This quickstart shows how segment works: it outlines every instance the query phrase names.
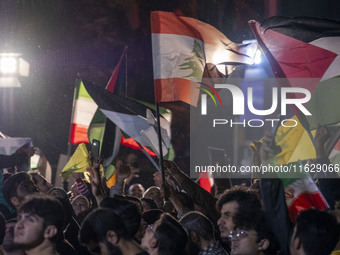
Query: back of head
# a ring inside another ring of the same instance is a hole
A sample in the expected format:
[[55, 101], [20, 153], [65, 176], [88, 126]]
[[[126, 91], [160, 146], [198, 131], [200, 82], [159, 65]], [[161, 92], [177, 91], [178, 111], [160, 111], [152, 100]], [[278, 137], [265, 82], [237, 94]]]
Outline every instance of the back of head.
[[309, 209], [311, 210], [302, 211], [297, 218], [296, 233], [295, 237], [299, 237], [300, 240], [303, 246], [304, 250], [307, 255], [323, 255], [330, 254], [339, 240], [339, 233], [340, 235], [339, 225], [336, 221], [336, 218], [326, 212], [314, 209]]
[[178, 255], [183, 254], [187, 241], [188, 237], [186, 231], [174, 217], [166, 213], [161, 216], [160, 221], [160, 225], [156, 228], [155, 233], [158, 243], [158, 253], [162, 255]]
[[245, 211], [253, 209], [259, 209], [262, 207], [261, 202], [257, 195], [254, 191], [248, 189], [248, 188], [240, 186], [236, 186], [231, 189], [227, 190], [220, 198], [217, 202], [217, 207], [218, 211], [220, 211], [224, 204], [228, 203], [229, 202], [235, 201], [238, 203], [239, 207], [238, 206], [238, 211]]
[[28, 213], [36, 215], [43, 218], [44, 222], [43, 226], [45, 227], [52, 225], [56, 227], [58, 231], [57, 235], [52, 239], [55, 240], [59, 238], [62, 239], [63, 237], [63, 231], [65, 224], [65, 215], [64, 208], [60, 201], [53, 197], [43, 194], [39, 193], [32, 195], [28, 196], [21, 205], [18, 212], [21, 213]]
[[[97, 208], [88, 215], [85, 219], [82, 225], [80, 235], [80, 241], [83, 243], [87, 243], [91, 241], [98, 242], [104, 242], [106, 239], [106, 235], [109, 230], [113, 230], [119, 238], [128, 239], [133, 239], [129, 235], [121, 217], [114, 212], [114, 210], [107, 208]], [[81, 238], [85, 235], [90, 235], [86, 238], [90, 238], [88, 240], [84, 239], [87, 237]], [[88, 230], [85, 233], [84, 230]]]
[[117, 198], [107, 198], [102, 201], [100, 205], [102, 207], [109, 208], [113, 210], [116, 214], [120, 216], [124, 223], [125, 224], [128, 235], [132, 238], [135, 236], [139, 229], [141, 222], [141, 215], [140, 211], [137, 206], [137, 205], [120, 197], [121, 198], [115, 199]]
[[20, 172], [10, 176], [4, 183], [3, 186], [3, 194], [5, 199], [8, 204], [12, 205], [12, 202], [11, 204], [10, 200], [12, 197], [17, 197], [17, 189], [20, 183], [26, 181], [31, 181], [31, 179], [30, 175], [25, 172]]
[[207, 241], [211, 241], [214, 240], [214, 230], [212, 222], [204, 215], [202, 213], [198, 212], [189, 212], [181, 218], [180, 223], [185, 229], [189, 232], [193, 231], [199, 234], [203, 239]]

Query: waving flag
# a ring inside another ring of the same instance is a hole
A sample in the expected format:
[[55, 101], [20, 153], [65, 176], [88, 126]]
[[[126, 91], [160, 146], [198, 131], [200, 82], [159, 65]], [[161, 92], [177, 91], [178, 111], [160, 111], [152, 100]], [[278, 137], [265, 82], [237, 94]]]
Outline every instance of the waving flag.
[[[260, 25], [258, 22], [250, 21], [250, 25], [258, 42], [269, 62], [277, 78], [288, 78], [288, 82], [283, 86], [300, 87], [308, 89], [312, 95], [311, 99], [305, 106], [312, 115], [308, 116], [298, 115], [302, 125], [307, 129], [311, 130], [316, 128], [318, 124], [328, 125], [336, 123], [340, 121], [340, 104], [338, 98], [340, 91], [339, 81], [340, 69], [340, 22], [313, 18], [299, 18], [273, 17], [266, 20]], [[304, 82], [300, 79], [292, 79], [295, 78], [305, 78]]]
[[[124, 97], [120, 97], [105, 90], [86, 81], [84, 83], [86, 89], [97, 104], [101, 112], [117, 126], [124, 133], [135, 140], [142, 145], [152, 149], [158, 155], [158, 140], [157, 133], [155, 129], [155, 119], [154, 114], [151, 109], [135, 101]], [[165, 155], [169, 152], [170, 144], [170, 123], [162, 117], [160, 121], [161, 123], [162, 143], [164, 155]]]
[[201, 22], [195, 19], [181, 16], [177, 16], [173, 13], [156, 11], [151, 13], [152, 44], [153, 52], [154, 83], [155, 89], [155, 102], [182, 101], [193, 105], [197, 104], [199, 93], [196, 82], [200, 82], [204, 74], [209, 70], [216, 71], [215, 65], [220, 64], [252, 64], [252, 58], [246, 54], [250, 47], [256, 47], [251, 44], [245, 45], [241, 45], [234, 43], [227, 38], [219, 31], [211, 25]]
[[70, 136], [69, 137], [69, 143], [72, 144], [89, 143], [88, 134], [87, 136], [89, 126], [94, 115], [98, 107], [97, 106], [85, 89], [83, 83], [79, 80], [76, 85], [75, 92], [75, 97], [72, 116]]

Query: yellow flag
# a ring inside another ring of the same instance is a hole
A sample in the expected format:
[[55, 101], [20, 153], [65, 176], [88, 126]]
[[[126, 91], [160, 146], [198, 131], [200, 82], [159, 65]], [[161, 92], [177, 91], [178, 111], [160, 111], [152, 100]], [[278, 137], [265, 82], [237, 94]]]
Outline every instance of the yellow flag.
[[[301, 124], [297, 117], [295, 115], [293, 118], [298, 124], [294, 127], [288, 127], [280, 126], [276, 133], [275, 139], [276, 145], [280, 146], [282, 150], [278, 155], [276, 155], [274, 159], [276, 164], [286, 164], [291, 162], [295, 162], [300, 160], [302, 161], [307, 159], [316, 158], [316, 152], [313, 144], [307, 132]], [[315, 131], [311, 134], [315, 135]]]
[[79, 144], [73, 155], [72, 155], [70, 159], [63, 169], [61, 173], [61, 177], [65, 178], [70, 174], [74, 172], [86, 172], [88, 167], [91, 167], [91, 161], [88, 155], [88, 152], [85, 143], [80, 143], [82, 144]]

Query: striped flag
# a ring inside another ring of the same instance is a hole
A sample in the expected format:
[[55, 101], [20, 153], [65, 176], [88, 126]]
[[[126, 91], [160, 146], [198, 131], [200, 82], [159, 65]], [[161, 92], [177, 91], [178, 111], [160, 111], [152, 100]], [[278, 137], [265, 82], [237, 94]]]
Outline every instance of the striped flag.
[[329, 208], [329, 206], [318, 188], [312, 179], [310, 178], [294, 179], [281, 179], [284, 187], [285, 196], [286, 202], [288, 209], [290, 218], [294, 223], [296, 220], [296, 218], [301, 211], [313, 208], [324, 210]]
[[75, 97], [72, 116], [70, 136], [69, 137], [69, 143], [72, 144], [89, 143], [88, 134], [88, 129], [94, 115], [98, 107], [92, 99], [86, 90], [82, 81], [78, 80], [75, 89]]
[[211, 67], [220, 64], [252, 64], [252, 58], [247, 55], [248, 49], [256, 46], [252, 44], [242, 45], [234, 43], [224, 36], [222, 33], [212, 26], [195, 19], [181, 16], [177, 16], [173, 13], [157, 11], [151, 13], [152, 46], [153, 54], [154, 85], [155, 89], [155, 102], [182, 101], [196, 106], [199, 94], [197, 87], [207, 69], [212, 70], [216, 70]]

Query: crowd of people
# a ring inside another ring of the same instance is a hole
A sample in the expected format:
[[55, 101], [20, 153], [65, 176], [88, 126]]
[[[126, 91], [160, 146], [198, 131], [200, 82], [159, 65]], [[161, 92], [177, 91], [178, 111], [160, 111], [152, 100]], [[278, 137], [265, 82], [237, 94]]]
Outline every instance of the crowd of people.
[[[222, 191], [216, 186], [214, 195], [201, 187], [172, 161], [164, 161], [166, 181], [162, 182], [161, 173], [154, 173], [154, 186], [144, 187], [143, 183], [133, 183], [134, 177], [144, 173], [138, 171], [138, 166], [127, 161], [133, 152], [126, 155], [121, 155], [116, 164], [116, 183], [108, 189], [95, 162], [90, 169], [90, 183], [79, 175], [69, 191], [52, 185], [38, 171], [20, 172], [11, 174], [3, 173], [2, 193], [3, 199], [0, 205], [0, 232], [1, 254], [54, 255], [91, 254], [114, 255], [182, 255], [221, 255], [225, 254], [238, 255], [268, 254], [299, 255], [319, 255], [340, 254], [339, 232], [340, 208], [340, 197], [335, 187], [330, 196], [325, 196], [332, 210], [324, 211], [311, 208], [303, 211], [292, 221], [288, 214], [282, 185], [278, 179], [253, 180], [251, 186], [241, 185], [229, 187]], [[34, 154], [34, 148], [28, 148], [24, 151], [10, 156], [0, 155], [0, 168], [14, 167]], [[259, 164], [270, 157], [273, 150], [268, 138], [252, 147], [254, 164]], [[327, 137], [322, 126], [317, 132], [315, 140], [318, 156], [324, 157], [322, 149]], [[336, 186], [337, 179], [332, 179], [332, 187]]]

